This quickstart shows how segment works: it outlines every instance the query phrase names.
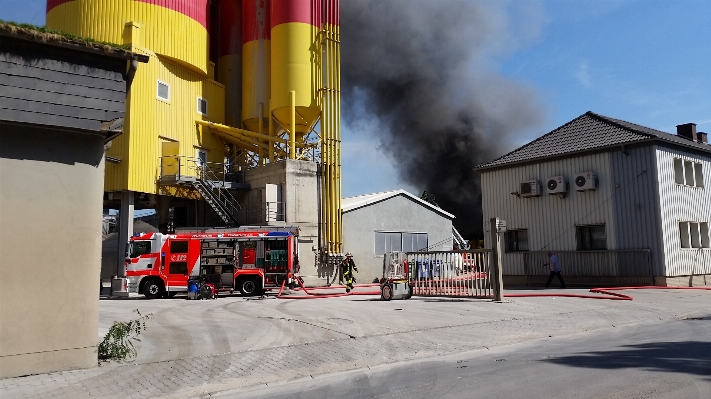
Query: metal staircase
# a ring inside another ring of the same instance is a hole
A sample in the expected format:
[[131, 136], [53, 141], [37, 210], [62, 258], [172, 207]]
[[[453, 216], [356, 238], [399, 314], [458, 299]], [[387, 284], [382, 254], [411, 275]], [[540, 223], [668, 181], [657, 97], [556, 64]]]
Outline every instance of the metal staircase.
[[225, 185], [224, 179], [220, 179], [208, 166], [199, 164], [196, 166], [198, 178], [190, 183], [220, 217], [227, 227], [240, 227], [234, 215], [241, 209], [240, 205]]

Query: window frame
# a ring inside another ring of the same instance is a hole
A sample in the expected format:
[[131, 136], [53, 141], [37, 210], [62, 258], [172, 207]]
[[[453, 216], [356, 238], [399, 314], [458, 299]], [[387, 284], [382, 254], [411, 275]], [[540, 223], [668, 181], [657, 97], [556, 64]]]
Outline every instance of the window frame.
[[[605, 222], [600, 224], [576, 225], [576, 251], [601, 251], [608, 250], [607, 245], [607, 234]], [[597, 247], [593, 238], [593, 229], [601, 227], [604, 234], [604, 243], [603, 247]], [[585, 236], [587, 230], [587, 241]]]
[[[206, 116], [208, 115], [208, 100], [202, 97], [198, 96], [197, 99], [197, 113], [201, 115]], [[201, 102], [204, 102], [205, 106], [205, 112], [202, 112], [201, 107]]]
[[703, 173], [703, 163], [684, 158], [674, 157], [673, 160], [673, 166], [674, 180], [675, 184], [685, 186], [699, 188], [701, 189], [705, 187]]
[[686, 250], [711, 249], [711, 237], [709, 237], [709, 222], [704, 222], [685, 220], [680, 220], [678, 224], [679, 228], [680, 249]]
[[[382, 230], [374, 230], [373, 240], [374, 246], [373, 245], [374, 256], [378, 258], [384, 257], [384, 254], [393, 251], [393, 250], [406, 252], [403, 250], [404, 245], [404, 235], [407, 234], [418, 236], [424, 235], [426, 244], [429, 245], [429, 233], [420, 231], [404, 231]], [[397, 249], [394, 249], [393, 242], [393, 238], [398, 237], [397, 241], [399, 245]], [[382, 246], [378, 239], [379, 235], [385, 240]], [[379, 250], [381, 248], [384, 250], [381, 254]], [[424, 250], [429, 248], [427, 245]], [[419, 237], [417, 240], [419, 246]]]
[[[160, 100], [165, 102], [170, 103], [170, 84], [166, 82], [159, 80], [157, 80], [156, 90], [156, 98]], [[160, 86], [163, 85], [168, 88], [167, 89], [167, 98], [161, 97], [160, 94]]]
[[[529, 252], [529, 234], [528, 229], [507, 229], [504, 235], [504, 245], [505, 243], [504, 253], [512, 253]], [[521, 232], [525, 232], [526, 237], [525, 244], [525, 249], [521, 248], [521, 241], [519, 236]], [[514, 238], [512, 241], [512, 236]]]

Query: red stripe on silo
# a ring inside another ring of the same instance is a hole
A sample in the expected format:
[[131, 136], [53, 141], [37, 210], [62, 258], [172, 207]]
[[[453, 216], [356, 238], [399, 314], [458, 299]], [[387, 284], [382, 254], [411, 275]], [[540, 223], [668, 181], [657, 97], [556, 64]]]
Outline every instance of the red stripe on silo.
[[321, 29], [321, 0], [271, 0], [271, 28], [284, 23], [297, 22], [308, 23]]
[[324, 22], [331, 25], [340, 26], [340, 0], [326, 0], [324, 3]]
[[[208, 19], [207, 17], [209, 13], [208, 6], [208, 0], [136, 0], [134, 1], [142, 2], [159, 6], [181, 13], [195, 20], [207, 29], [208, 25]], [[164, 28], [169, 29], [169, 26]]]
[[241, 54], [242, 48], [242, 42], [241, 38], [242, 32], [241, 28], [242, 14], [242, 6], [240, 0], [223, 0], [218, 3], [218, 15], [217, 19], [218, 27], [218, 58], [226, 55]]
[[75, 0], [47, 0], [46, 7], [46, 11], [47, 13], [53, 9], [53, 8], [65, 3]]
[[270, 39], [270, 0], [243, 0], [242, 39], [242, 44], [252, 41], [261, 39], [266, 40]]

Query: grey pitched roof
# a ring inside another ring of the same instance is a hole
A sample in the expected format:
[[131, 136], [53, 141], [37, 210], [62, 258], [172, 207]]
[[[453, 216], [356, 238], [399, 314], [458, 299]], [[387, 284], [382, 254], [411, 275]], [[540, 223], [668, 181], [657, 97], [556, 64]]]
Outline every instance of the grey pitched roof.
[[403, 196], [412, 200], [426, 207], [451, 219], [455, 218], [455, 216], [432, 204], [404, 190], [403, 189], [389, 191], [343, 198], [342, 201], [342, 212], [345, 213], [367, 206], [377, 203], [396, 196]]
[[543, 159], [557, 157], [572, 153], [591, 152], [599, 149], [626, 144], [632, 144], [647, 141], [660, 141], [691, 148], [702, 151], [711, 153], [711, 146], [707, 144], [697, 143], [681, 137], [654, 129], [589, 112], [582, 115], [531, 142], [508, 153], [497, 159], [477, 166], [477, 170], [501, 167], [505, 165], [523, 163]]

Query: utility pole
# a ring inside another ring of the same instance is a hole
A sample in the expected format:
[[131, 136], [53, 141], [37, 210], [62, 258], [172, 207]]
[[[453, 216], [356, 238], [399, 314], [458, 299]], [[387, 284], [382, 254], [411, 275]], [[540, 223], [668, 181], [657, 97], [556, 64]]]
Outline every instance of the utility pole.
[[494, 292], [494, 300], [500, 303], [503, 299], [503, 293], [502, 250], [503, 252], [502, 238], [503, 234], [506, 230], [506, 221], [495, 217], [490, 219], [490, 230], [492, 246], [492, 252], [490, 260], [490, 266], [491, 280]]

